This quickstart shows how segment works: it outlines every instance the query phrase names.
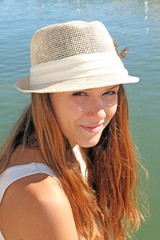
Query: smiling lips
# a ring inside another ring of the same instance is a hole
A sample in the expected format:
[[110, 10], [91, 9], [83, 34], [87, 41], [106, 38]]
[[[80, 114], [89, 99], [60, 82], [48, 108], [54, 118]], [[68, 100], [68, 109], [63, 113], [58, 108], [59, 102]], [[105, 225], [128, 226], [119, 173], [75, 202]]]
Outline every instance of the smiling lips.
[[99, 124], [95, 126], [85, 126], [81, 125], [82, 128], [87, 131], [93, 133], [97, 133], [101, 130], [102, 126], [102, 124]]

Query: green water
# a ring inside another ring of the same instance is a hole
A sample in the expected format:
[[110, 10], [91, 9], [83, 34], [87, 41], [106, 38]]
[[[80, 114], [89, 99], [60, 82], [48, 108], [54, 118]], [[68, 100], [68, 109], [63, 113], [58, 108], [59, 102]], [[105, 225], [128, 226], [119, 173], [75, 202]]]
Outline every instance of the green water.
[[105, 24], [113, 37], [118, 42], [120, 49], [127, 46], [130, 52], [124, 62], [129, 71], [129, 73], [140, 77], [141, 80], [139, 84], [127, 86], [127, 90], [129, 99], [131, 123], [133, 136], [137, 144], [143, 161], [149, 173], [148, 185], [144, 185], [148, 193], [148, 197], [150, 208], [150, 215], [140, 229], [136, 235], [136, 239], [141, 240], [156, 240], [160, 238], [160, 223], [159, 219], [160, 211], [160, 166], [159, 162], [160, 148], [160, 83], [160, 45], [160, 0], [150, 0], [146, 1], [140, 0], [51, 0], [46, 1], [44, 0], [0, 0], [0, 143], [3, 142], [11, 127], [19, 115], [25, 105], [29, 102], [30, 96], [20, 93], [13, 87], [16, 80], [29, 74], [29, 51], [30, 39], [33, 33], [38, 29], [47, 25], [67, 21], [76, 20], [87, 20], [85, 21], [100, 20]]

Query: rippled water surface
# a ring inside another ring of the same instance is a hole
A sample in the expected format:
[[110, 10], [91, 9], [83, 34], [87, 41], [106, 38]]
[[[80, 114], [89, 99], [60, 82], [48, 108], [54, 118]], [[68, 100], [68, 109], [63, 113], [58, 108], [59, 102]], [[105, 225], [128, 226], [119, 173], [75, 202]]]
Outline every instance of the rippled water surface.
[[159, 218], [160, 212], [160, 165], [159, 161], [160, 149], [160, 69], [160, 0], [150, 0], [146, 1], [140, 0], [52, 0], [0, 0], [0, 143], [2, 143], [10, 129], [24, 107], [30, 101], [30, 96], [20, 93], [13, 87], [16, 80], [29, 74], [30, 60], [29, 54], [30, 42], [31, 37], [36, 30], [47, 25], [74, 20], [87, 20], [85, 21], [100, 20], [105, 24], [113, 37], [118, 42], [120, 49], [126, 46], [129, 48], [129, 53], [124, 62], [129, 71], [129, 73], [140, 77], [142, 81], [138, 84], [127, 86], [130, 108], [130, 112], [133, 136], [140, 151], [142, 159], [149, 171], [149, 182], [148, 186], [150, 209], [150, 215], [139, 231], [136, 236], [138, 240], [155, 240], [159, 239], [160, 233], [160, 222]]

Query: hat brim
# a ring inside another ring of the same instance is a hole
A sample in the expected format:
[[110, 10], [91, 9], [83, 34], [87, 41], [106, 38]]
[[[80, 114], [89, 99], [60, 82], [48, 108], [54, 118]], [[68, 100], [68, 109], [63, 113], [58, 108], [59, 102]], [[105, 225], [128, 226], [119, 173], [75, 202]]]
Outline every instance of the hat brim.
[[139, 78], [137, 77], [127, 75], [116, 75], [107, 74], [103, 75], [100, 75], [84, 77], [74, 78], [69, 80], [65, 80], [52, 83], [47, 83], [38, 85], [30, 86], [30, 76], [22, 78], [16, 82], [16, 88], [22, 92], [27, 93], [43, 93], [62, 92], [75, 91], [80, 90], [96, 88], [114, 85], [135, 83], [139, 81]]

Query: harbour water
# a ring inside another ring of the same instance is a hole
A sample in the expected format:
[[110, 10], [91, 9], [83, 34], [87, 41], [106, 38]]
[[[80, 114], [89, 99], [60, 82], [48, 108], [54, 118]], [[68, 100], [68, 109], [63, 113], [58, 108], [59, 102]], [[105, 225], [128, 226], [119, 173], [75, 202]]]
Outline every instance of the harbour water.
[[131, 129], [143, 162], [149, 173], [148, 183], [144, 185], [148, 194], [149, 209], [150, 213], [136, 235], [135, 239], [142, 240], [155, 240], [159, 239], [160, 233], [160, 222], [159, 218], [160, 212], [160, 162], [159, 164], [160, 148], [160, 45], [160, 0], [82, 0], [0, 0], [0, 145], [4, 140], [12, 126], [24, 107], [30, 100], [30, 95], [18, 92], [14, 87], [15, 81], [24, 76], [29, 75], [30, 59], [29, 55], [30, 41], [31, 37], [36, 30], [47, 25], [59, 23], [74, 20], [92, 21], [97, 20], [102, 21], [106, 26], [122, 50], [126, 46], [130, 49], [124, 63], [131, 75], [135, 75], [140, 77], [140, 83], [126, 86], [129, 100], [131, 124]]

